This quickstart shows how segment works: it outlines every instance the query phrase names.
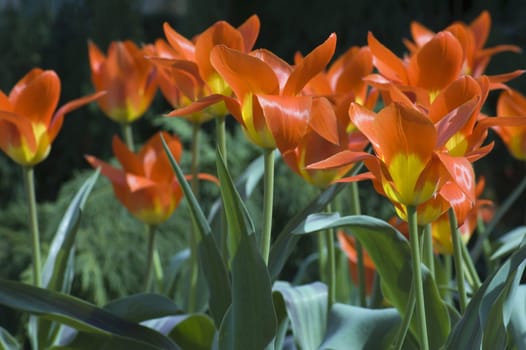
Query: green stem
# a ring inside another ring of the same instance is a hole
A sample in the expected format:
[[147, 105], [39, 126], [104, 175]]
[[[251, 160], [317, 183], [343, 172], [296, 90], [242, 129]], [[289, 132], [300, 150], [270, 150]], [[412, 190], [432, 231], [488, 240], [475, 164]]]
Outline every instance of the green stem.
[[425, 350], [429, 350], [428, 341], [426, 319], [425, 305], [421, 269], [421, 264], [420, 249], [418, 229], [416, 206], [407, 206], [411, 250], [412, 256], [412, 278], [416, 299], [416, 304], [417, 318], [419, 326], [419, 337], [420, 349]]
[[[219, 150], [221, 154], [226, 165], [228, 164], [227, 161], [226, 133], [226, 122], [225, 124], [226, 116], [216, 116], [215, 120], [216, 122], [216, 146]], [[228, 250], [228, 241], [226, 219], [224, 208], [222, 208], [221, 211], [220, 224], [221, 230], [220, 243], [222, 256], [225, 262], [225, 264], [229, 265]]]
[[[194, 229], [190, 236], [190, 275], [188, 300], [187, 309], [188, 313], [192, 313], [195, 312], [196, 304], [196, 299], [198, 276], [198, 243], [201, 237], [198, 237], [199, 231]], [[197, 223], [192, 219], [193, 228], [197, 227]]]
[[[366, 307], [367, 303], [366, 298], [366, 283], [364, 261], [364, 254], [362, 244], [356, 238], [355, 243], [355, 247], [357, 255], [358, 288], [359, 294], [360, 306]], [[358, 183], [353, 181], [350, 185], [351, 195], [351, 215], [361, 215], [361, 208], [360, 204]]]
[[124, 139], [127, 146], [130, 151], [134, 152], [135, 150], [133, 137], [133, 133], [131, 125], [131, 123], [122, 123], [121, 126]]
[[[327, 273], [328, 281], [327, 279], [328, 287], [328, 310], [330, 310], [335, 301], [336, 289], [336, 263], [335, 252], [334, 233], [334, 229], [328, 229], [324, 231], [325, 240], [327, 251], [328, 268]], [[332, 212], [331, 204], [329, 203], [327, 206], [327, 212]]]
[[268, 261], [270, 249], [271, 235], [272, 221], [273, 203], [274, 181], [274, 149], [264, 149], [263, 153], [264, 157], [264, 195], [263, 202], [264, 200], [263, 223], [263, 227], [261, 239], [261, 249], [262, 257], [267, 265]]
[[432, 237], [431, 224], [427, 224], [424, 228], [423, 243], [423, 255], [422, 259], [424, 263], [429, 269], [431, 274], [434, 279], [435, 273], [434, 255]]
[[467, 269], [466, 271], [469, 276], [470, 276], [470, 280], [472, 281], [472, 285], [471, 286], [473, 290], [473, 293], [477, 291], [479, 289], [482, 284], [473, 262], [465, 244], [461, 241], [461, 248], [462, 258], [465, 265]]
[[455, 272], [458, 290], [459, 298], [460, 310], [463, 314], [467, 305], [467, 298], [464, 281], [464, 270], [462, 261], [461, 242], [456, 216], [453, 209], [451, 207], [448, 212], [449, 216], [450, 226], [450, 230], [452, 235], [453, 249], [454, 253], [453, 257], [455, 265]]
[[382, 307], [383, 297], [383, 295], [381, 289], [380, 278], [378, 274], [379, 273], [375, 273], [373, 282], [373, 286], [370, 300], [369, 301], [369, 308], [373, 308], [373, 309]]
[[41, 261], [40, 244], [39, 231], [37, 209], [34, 180], [34, 171], [33, 167], [23, 167], [23, 174], [28, 204], [29, 214], [29, 220], [32, 237], [32, 248], [33, 270], [33, 284], [38, 287], [42, 287], [41, 266]]
[[444, 264], [445, 276], [445, 281], [447, 281], [447, 285], [445, 290], [444, 299], [447, 303], [452, 304], [451, 291], [450, 286], [450, 282], [452, 279], [452, 259], [450, 255], [443, 255]]
[[224, 116], [218, 116], [215, 118], [216, 122], [216, 138], [217, 146], [219, 149], [226, 165], [227, 163], [228, 165], [227, 158], [226, 133], [226, 125], [225, 121], [226, 117]]
[[155, 248], [155, 243], [156, 225], [147, 225], [148, 234], [147, 255], [146, 263], [145, 280], [145, 292], [151, 291], [152, 279], [153, 264]]
[[328, 269], [327, 253], [326, 241], [324, 238], [324, 231], [320, 231], [316, 236], [317, 241], [318, 257], [318, 261], [319, 275], [320, 281], [326, 283], [328, 286]]
[[155, 276], [157, 287], [157, 291], [162, 291], [163, 289], [164, 274], [159, 254], [158, 249], [155, 249], [154, 252], [153, 260]]
[[392, 344], [391, 349], [401, 350], [403, 345], [411, 322], [415, 307], [414, 285], [412, 285], [410, 289], [409, 297], [404, 314], [402, 318], [402, 321], [398, 329], [395, 339], [396, 343]]
[[200, 123], [193, 123], [192, 126], [191, 152], [191, 185], [192, 191], [198, 199], [199, 185], [199, 181], [198, 177], [199, 169], [200, 154], [199, 150], [200, 132]]

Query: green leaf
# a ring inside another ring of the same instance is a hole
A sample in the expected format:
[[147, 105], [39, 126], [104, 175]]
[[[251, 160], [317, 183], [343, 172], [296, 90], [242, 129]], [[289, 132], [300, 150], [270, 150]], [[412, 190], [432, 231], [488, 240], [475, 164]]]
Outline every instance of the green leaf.
[[497, 242], [501, 244], [498, 249], [494, 251], [491, 257], [492, 261], [498, 259], [510, 254], [519, 247], [526, 233], [526, 226], [520, 226], [498, 238]]
[[526, 350], [526, 285], [520, 285], [517, 289], [513, 297], [514, 298], [510, 298], [510, 302], [513, 306], [511, 313], [511, 318], [509, 328], [513, 337], [515, 344], [519, 350]]
[[84, 301], [67, 295], [52, 291], [27, 285], [22, 283], [6, 280], [0, 280], [0, 304], [23, 311], [38, 315], [42, 317], [68, 325], [81, 331], [100, 334], [113, 334], [150, 347], [162, 349], [176, 349], [175, 345], [171, 340], [159, 333], [145, 327], [127, 321]]
[[4, 328], [0, 327], [0, 349], [3, 350], [20, 350], [21, 348], [20, 344], [18, 342], [15, 337], [14, 337], [6, 330]]
[[[319, 349], [343, 349], [350, 350], [373, 349], [388, 349], [397, 328], [401, 321], [397, 310], [393, 308], [379, 309], [370, 309], [336, 303], [332, 307], [329, 316], [326, 335]], [[404, 349], [408, 349], [407, 345]]]
[[513, 298], [508, 298], [515, 292], [526, 265], [526, 243], [524, 239], [521, 246], [494, 272], [490, 275], [475, 294], [468, 305], [462, 318], [453, 329], [446, 344], [446, 349], [477, 349], [482, 348], [487, 349], [498, 348], [506, 337], [505, 330], [513, 313]]
[[146, 320], [179, 314], [182, 312], [180, 308], [169, 299], [163, 295], [147, 293], [143, 293], [130, 296], [115, 300], [104, 306], [104, 309], [121, 318], [134, 323], [138, 323]]
[[276, 279], [279, 275], [290, 255], [296, 247], [300, 236], [291, 234], [292, 230], [303, 221], [304, 221], [306, 217], [314, 212], [322, 211], [335, 196], [344, 189], [346, 184], [342, 183], [339, 183], [331, 186], [310, 202], [303, 210], [299, 212], [291, 219], [287, 223], [280, 232], [271, 247], [268, 266], [272, 279]]
[[[363, 215], [340, 217], [334, 214], [312, 214], [292, 232], [299, 234], [303, 234], [331, 228], [344, 227], [349, 228], [350, 232], [359, 239], [375, 264], [377, 271], [381, 278], [383, 295], [403, 316], [409, 297], [410, 286], [412, 282], [411, 257], [410, 249], [407, 239], [391, 225], [384, 221], [373, 217]], [[437, 349], [444, 344], [450, 331], [450, 322], [449, 315], [446, 305], [441, 298], [437, 286], [428, 269], [422, 264], [421, 266], [429, 341], [430, 349]], [[410, 328], [412, 332], [416, 332], [418, 326], [415, 318], [413, 317]]]
[[318, 349], [324, 337], [327, 323], [328, 294], [326, 285], [319, 282], [315, 282], [311, 284], [296, 287], [292, 286], [288, 283], [279, 281], [274, 284], [274, 291], [282, 297], [285, 304], [288, 316], [291, 322], [292, 331], [296, 342], [302, 350]]
[[220, 188], [228, 226], [228, 232], [227, 236], [229, 253], [231, 257], [235, 256], [238, 248], [239, 243], [243, 235], [253, 234], [255, 230], [254, 226], [247, 209], [235, 187], [218, 148], [216, 154], [216, 163], [220, 184]]
[[198, 249], [201, 265], [210, 291], [209, 304], [209, 308], [216, 325], [219, 325], [226, 311], [231, 303], [231, 286], [227, 268], [222, 258], [208, 223], [191, 188], [184, 175], [163, 138], [162, 137], [163, 146], [185, 196], [188, 202], [192, 218], [196, 223], [201, 235], [201, 240], [198, 244]]
[[[53, 290], [67, 292], [69, 291], [72, 278], [73, 268], [72, 263], [67, 264], [73, 255], [72, 248], [73, 247], [83, 208], [88, 197], [99, 175], [99, 170], [96, 170], [83, 184], [69, 205], [61, 221], [51, 244], [47, 258], [43, 268], [42, 274], [43, 284], [46, 288]], [[69, 280], [65, 279], [66, 276], [70, 276]]]
[[80, 332], [74, 339], [66, 344], [57, 345], [50, 348], [52, 350], [91, 350], [95, 349], [100, 350], [112, 350], [116, 349], [137, 350], [157, 350], [161, 348], [124, 337], [121, 337], [114, 334], [88, 333]]
[[174, 255], [170, 258], [168, 266], [164, 272], [165, 277], [163, 282], [164, 282], [163, 290], [165, 295], [173, 295], [175, 291], [177, 278], [185, 263], [189, 260], [190, 256], [190, 250], [191, 249], [187, 248], [180, 251]]
[[277, 333], [276, 317], [272, 300], [271, 284], [268, 271], [258, 249], [255, 239], [255, 235], [243, 235], [239, 244], [236, 254], [232, 260], [232, 304], [226, 314], [219, 331], [219, 343], [220, 349], [236, 350], [257, 349], [264, 349], [272, 340]]
[[191, 314], [193, 315], [188, 315], [181, 321], [169, 332], [168, 336], [176, 342], [181, 349], [196, 350], [208, 350], [212, 348], [215, 332], [214, 322], [211, 318], [203, 314]]
[[[50, 290], [58, 291], [69, 293], [74, 274], [74, 259], [75, 251], [74, 246], [83, 208], [88, 197], [99, 175], [100, 171], [96, 170], [82, 185], [70, 203], [59, 225], [50, 247], [49, 252], [42, 273], [43, 285]], [[38, 332], [38, 343], [40, 347], [49, 347], [54, 341], [59, 332], [60, 327], [55, 323], [48, 320], [38, 319], [31, 317], [29, 321], [29, 332], [34, 333], [36, 329]]]

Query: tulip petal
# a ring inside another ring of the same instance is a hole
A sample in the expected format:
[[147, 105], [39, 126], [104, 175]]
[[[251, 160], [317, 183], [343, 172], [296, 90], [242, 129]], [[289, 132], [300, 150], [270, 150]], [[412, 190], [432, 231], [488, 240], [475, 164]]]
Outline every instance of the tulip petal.
[[128, 173], [132, 173], [141, 176], [145, 176], [143, 167], [142, 163], [140, 159], [136, 154], [129, 150], [125, 143], [115, 134], [112, 139], [112, 147], [113, 153], [121, 165], [124, 172]]
[[44, 71], [29, 81], [23, 81], [23, 87], [19, 91], [16, 86], [17, 92], [10, 96], [10, 100], [14, 107], [13, 112], [18, 115], [26, 117], [34, 123], [41, 123], [47, 127], [50, 123], [58, 102], [60, 94], [60, 79], [54, 71]]
[[270, 51], [265, 49], [257, 49], [259, 50], [251, 51], [250, 55], [259, 59], [265, 63], [271, 68], [279, 82], [279, 91], [283, 91], [286, 84], [293, 69], [289, 64], [279, 57]]
[[242, 24], [238, 27], [238, 31], [242, 34], [244, 45], [244, 52], [248, 52], [251, 51], [256, 41], [259, 34], [260, 28], [260, 21], [258, 15], [252, 15]]
[[309, 122], [312, 105], [312, 98], [307, 96], [288, 96], [266, 95], [256, 95], [258, 101], [260, 105], [267, 124], [271, 131], [277, 146], [281, 152], [291, 149], [296, 147], [306, 132]]
[[88, 50], [90, 67], [92, 72], [99, 72], [101, 68], [101, 67], [106, 59], [105, 55], [103, 54], [96, 44], [89, 40], [88, 43]]
[[295, 95], [299, 93], [307, 83], [310, 80], [324, 69], [332, 57], [334, 53], [336, 45], [336, 34], [332, 33], [327, 40], [312, 51], [294, 68], [283, 90], [283, 95]]
[[195, 48], [195, 61], [199, 67], [202, 78], [207, 81], [212, 77], [215, 72], [215, 70], [211, 63], [210, 55], [213, 48], [218, 45], [224, 45], [229, 48], [241, 51], [244, 47], [243, 40], [241, 33], [225, 21], [218, 21], [213, 25], [199, 35], [196, 41]]
[[231, 49], [223, 45], [214, 48], [211, 53], [210, 60], [217, 71], [230, 86], [242, 104], [249, 93], [277, 94], [279, 86], [276, 76], [269, 66], [257, 58], [236, 50]]
[[309, 164], [306, 169], [329, 169], [341, 167], [347, 165], [361, 161], [368, 158], [375, 158], [374, 156], [366, 152], [362, 152], [350, 151], [346, 150], [337, 153], [324, 160], [314, 163]]
[[454, 109], [472, 99], [473, 97], [482, 95], [481, 87], [476, 80], [469, 76], [463, 76], [452, 83], [437, 96], [431, 105], [429, 111], [429, 116], [430, 120], [436, 123]]
[[475, 202], [475, 177], [473, 167], [471, 163], [467, 158], [463, 157], [454, 157], [442, 152], [437, 153], [440, 160], [445, 167], [449, 174], [452, 182], [453, 180], [467, 196], [470, 201]]
[[328, 99], [321, 97], [317, 98], [314, 98], [312, 102], [312, 108], [309, 125], [316, 133], [328, 141], [335, 145], [339, 145], [339, 141], [338, 124], [334, 109]]
[[194, 44], [176, 31], [166, 22], [163, 24], [163, 28], [165, 36], [170, 45], [181, 55], [186, 59], [192, 61], [195, 56], [195, 48]]
[[373, 63], [381, 74], [391, 81], [407, 84], [408, 80], [406, 68], [401, 59], [399, 58], [391, 51], [376, 39], [370, 31], [368, 34], [368, 45], [373, 56]]
[[126, 176], [124, 172], [120, 169], [116, 168], [113, 166], [90, 155], [86, 155], [85, 158], [88, 162], [93, 168], [100, 168], [102, 174], [106, 177], [114, 184], [121, 186], [126, 186]]
[[488, 37], [491, 25], [491, 18], [488, 11], [484, 10], [476, 19], [471, 22], [470, 28], [473, 33], [474, 37], [475, 45], [478, 49], [482, 48], [486, 42]]
[[416, 53], [410, 58], [408, 66], [408, 75], [410, 84], [421, 87], [431, 92], [439, 91], [445, 87], [459, 76], [464, 61], [463, 50], [458, 40], [450, 32], [439, 32]]
[[435, 33], [426, 27], [419, 23], [415, 21], [413, 21], [410, 25], [410, 29], [413, 39], [418, 47], [422, 47], [423, 46], [430, 40], [434, 37]]
[[193, 102], [188, 105], [174, 110], [165, 115], [168, 116], [181, 116], [190, 115], [202, 111], [206, 108], [223, 100], [225, 97], [221, 95], [217, 94], [212, 94]]
[[32, 122], [26, 118], [9, 112], [0, 111], [0, 146], [7, 154], [10, 147], [21, 147], [21, 138], [23, 137], [29, 148], [33, 153], [37, 150], [37, 145], [32, 124]]
[[470, 120], [477, 105], [479, 100], [479, 96], [475, 96], [460, 106], [451, 111], [436, 123], [437, 136], [436, 143], [436, 147], [439, 148], [443, 147], [454, 134], [461, 130], [464, 125]]

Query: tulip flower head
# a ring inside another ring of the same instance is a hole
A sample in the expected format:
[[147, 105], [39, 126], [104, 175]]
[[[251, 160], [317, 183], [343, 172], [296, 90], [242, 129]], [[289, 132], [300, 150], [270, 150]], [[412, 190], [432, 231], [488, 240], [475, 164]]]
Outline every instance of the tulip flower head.
[[109, 118], [121, 124], [129, 124], [143, 115], [150, 105], [157, 90], [156, 69], [152, 62], [145, 58], [145, 50], [138, 48], [132, 41], [111, 42], [106, 57], [93, 42], [88, 43], [91, 74], [92, 81], [97, 91], [107, 91], [106, 95], [99, 100], [99, 106]]
[[241, 125], [247, 136], [253, 143], [263, 148], [273, 148], [288, 149], [304, 135], [308, 127], [313, 104], [313, 97], [302, 95], [302, 90], [309, 81], [324, 69], [334, 53], [336, 41], [336, 37], [333, 33], [327, 40], [316, 48], [309, 54], [296, 66], [291, 66], [274, 54], [267, 50], [256, 50], [249, 54], [234, 50], [222, 45], [215, 47], [212, 51], [210, 60], [212, 64], [222, 77], [231, 87], [235, 94], [236, 98], [224, 98], [227, 106], [232, 114]]
[[114, 154], [123, 168], [117, 168], [92, 156], [86, 156], [87, 161], [95, 168], [100, 168], [102, 174], [111, 181], [116, 197], [134, 216], [143, 222], [152, 225], [157, 225], [167, 220], [178, 205], [183, 195], [162, 144], [161, 134], [165, 140], [175, 159], [179, 161], [182, 153], [182, 146], [178, 139], [165, 132], [156, 134], [146, 142], [140, 151], [136, 154], [130, 151], [118, 137], [114, 136], [112, 145]]
[[60, 96], [61, 84], [58, 75], [53, 71], [34, 68], [15, 84], [8, 96], [0, 91], [0, 148], [14, 161], [23, 166], [33, 166], [44, 160], [49, 154], [51, 146], [62, 126], [64, 115], [102, 96], [103, 92], [76, 99], [67, 103], [55, 112]]
[[[520, 119], [526, 121], [526, 97], [516, 90], [509, 89], [502, 92], [497, 103], [497, 119], [504, 121], [502, 122], [510, 121], [513, 119]], [[521, 125], [498, 125], [493, 127], [493, 128], [504, 142], [512, 156], [519, 160], [526, 160], [526, 124]]]
[[173, 84], [177, 85], [180, 90], [180, 97], [174, 106], [175, 110], [168, 114], [168, 116], [182, 116], [192, 121], [207, 120], [215, 116], [225, 116], [228, 112], [223, 101], [223, 96], [230, 96], [232, 91], [229, 85], [217, 71], [210, 61], [210, 55], [213, 48], [219, 44], [246, 53], [252, 49], [259, 33], [260, 25], [259, 18], [254, 14], [237, 28], [224, 21], [218, 21], [191, 40], [187, 39], [172, 28], [168, 23], [164, 23], [164, 33], [172, 51], [167, 55], [168, 50], [164, 49], [160, 53], [162, 58], [164, 52], [164, 60], [155, 59], [158, 65], [166, 67], [168, 71], [168, 80]]

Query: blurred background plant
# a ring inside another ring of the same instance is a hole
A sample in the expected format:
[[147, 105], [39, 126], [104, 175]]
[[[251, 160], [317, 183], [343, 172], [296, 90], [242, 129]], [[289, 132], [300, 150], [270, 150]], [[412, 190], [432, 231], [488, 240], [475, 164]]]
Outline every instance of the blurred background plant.
[[[265, 47], [291, 62], [296, 49], [305, 53], [333, 32], [338, 34], [337, 55], [350, 46], [366, 44], [367, 31], [372, 31], [388, 47], [398, 54], [406, 51], [400, 38], [410, 38], [409, 23], [414, 19], [437, 31], [455, 20], [470, 21], [486, 8], [491, 14], [493, 22], [488, 44], [505, 43], [526, 47], [526, 6], [519, 0], [486, 1], [482, 0], [447, 1], [379, 0], [373, 2], [364, 0], [289, 1], [273, 0], [242, 1], [196, 0], [0, 0], [0, 90], [7, 91], [27, 71], [33, 67], [56, 70], [64, 84], [61, 99], [67, 101], [93, 91], [90, 79], [87, 44], [90, 38], [104, 51], [110, 41], [130, 39], [137, 43], [149, 43], [162, 36], [162, 22], [167, 21], [181, 34], [191, 37], [221, 18], [236, 26], [256, 12], [261, 20], [261, 32], [255, 47]], [[114, 199], [110, 183], [100, 177], [87, 204], [77, 241], [77, 263], [72, 294], [101, 305], [112, 299], [142, 290], [143, 248], [146, 243], [145, 228]], [[119, 127], [104, 116], [95, 103], [67, 117], [47, 160], [38, 166], [36, 185], [44, 253], [72, 196], [91, 172], [82, 155], [89, 153], [106, 160], [111, 156], [111, 137], [120, 132]], [[29, 237], [20, 170], [2, 153], [0, 162], [0, 278], [31, 280]], [[492, 133], [489, 138], [497, 143], [494, 151], [475, 166], [487, 180], [485, 197], [499, 203], [513, 190], [526, 174], [523, 163], [512, 159], [501, 141]], [[279, 161], [276, 168], [274, 228], [280, 227], [316, 194], [316, 190], [307, 186]], [[159, 93], [152, 106], [135, 126], [136, 141], [140, 144], [159, 128], [170, 130], [179, 136], [188, 150], [192, 127], [180, 119], [160, 117], [171, 109]], [[185, 231], [191, 227], [185, 208], [180, 208], [169, 221], [159, 227], [158, 244], [163, 262], [167, 265], [171, 256], [185, 247]], [[248, 142], [231, 119], [227, 124], [228, 134], [229, 156], [230, 172], [235, 175], [241, 173], [246, 165], [258, 155], [258, 150]], [[373, 190], [364, 183], [361, 193], [364, 213], [389, 219], [392, 213], [381, 198], [367, 195]], [[213, 127], [207, 122], [202, 140], [201, 171], [215, 173], [215, 151], [212, 145]], [[526, 66], [525, 54], [502, 53], [492, 58], [487, 73], [501, 72], [496, 67], [522, 68]], [[294, 275], [305, 258], [304, 251], [313, 252], [310, 240], [302, 240], [283, 273]], [[526, 223], [524, 209], [517, 205], [505, 217], [500, 232]], [[201, 200], [204, 208], [209, 208], [220, 193], [214, 185], [203, 183]], [[15, 311], [0, 311], [0, 325], [16, 333]], [[260, 213], [257, 205], [261, 200], [257, 190], [247, 205], [257, 221]], [[526, 93], [526, 79], [520, 78], [508, 84], [516, 89]], [[497, 94], [491, 93], [486, 114], [494, 115]], [[310, 281], [308, 270], [302, 278], [303, 283]], [[182, 166], [189, 170], [189, 159], [185, 158]], [[290, 188], [302, 188], [291, 194]], [[175, 300], [182, 300], [182, 296], [174, 295]]]

